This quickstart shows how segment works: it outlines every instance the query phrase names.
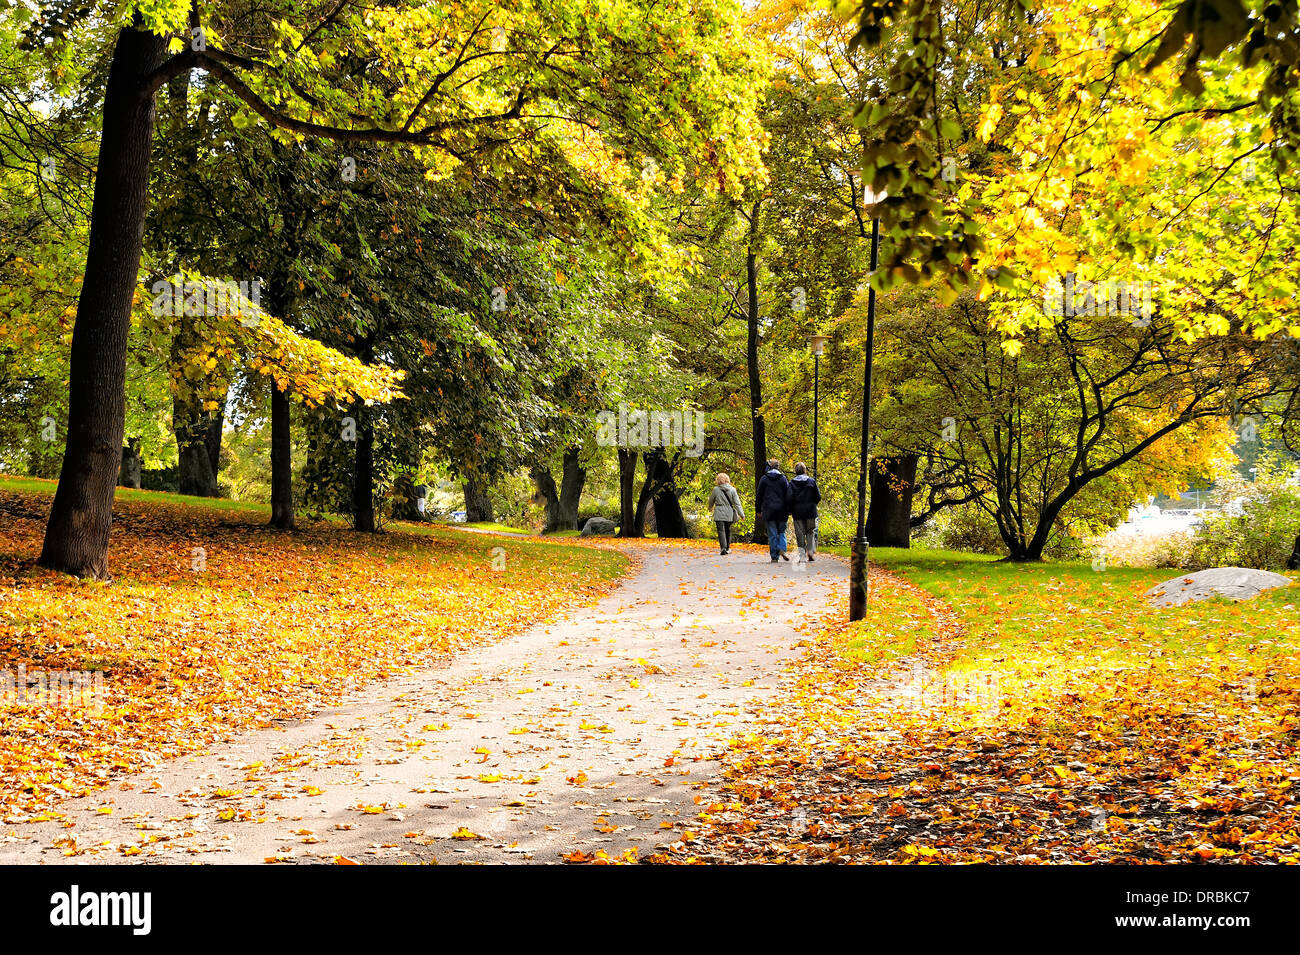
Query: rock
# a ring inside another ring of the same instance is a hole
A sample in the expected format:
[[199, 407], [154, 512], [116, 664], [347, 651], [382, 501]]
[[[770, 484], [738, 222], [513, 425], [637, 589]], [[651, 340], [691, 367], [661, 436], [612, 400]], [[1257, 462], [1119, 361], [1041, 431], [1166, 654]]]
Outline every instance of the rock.
[[1290, 585], [1293, 580], [1283, 575], [1267, 571], [1237, 567], [1222, 567], [1209, 569], [1179, 576], [1153, 587], [1146, 595], [1157, 606], [1176, 606], [1217, 596], [1238, 600], [1252, 599], [1267, 590]]
[[616, 527], [615, 523], [607, 518], [599, 517], [591, 517], [585, 523], [581, 531], [581, 536], [584, 537], [596, 535], [610, 535], [614, 534]]

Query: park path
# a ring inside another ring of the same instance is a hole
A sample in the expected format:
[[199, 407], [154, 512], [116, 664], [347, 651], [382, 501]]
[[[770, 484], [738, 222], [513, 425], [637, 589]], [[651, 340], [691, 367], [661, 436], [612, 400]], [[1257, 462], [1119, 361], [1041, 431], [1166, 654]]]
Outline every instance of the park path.
[[335, 862], [558, 862], [569, 853], [621, 855], [635, 847], [642, 858], [679, 838], [714, 791], [720, 765], [710, 758], [728, 739], [757, 727], [762, 702], [780, 686], [786, 666], [848, 577], [844, 563], [824, 558], [800, 571], [794, 563], [771, 565], [764, 550], [735, 550], [725, 558], [699, 547], [636, 547], [640, 569], [604, 599], [496, 644], [467, 652], [444, 666], [374, 684], [346, 704], [277, 728], [256, 731], [199, 756], [171, 761], [89, 798], [63, 804], [64, 820], [0, 828], [0, 862]]

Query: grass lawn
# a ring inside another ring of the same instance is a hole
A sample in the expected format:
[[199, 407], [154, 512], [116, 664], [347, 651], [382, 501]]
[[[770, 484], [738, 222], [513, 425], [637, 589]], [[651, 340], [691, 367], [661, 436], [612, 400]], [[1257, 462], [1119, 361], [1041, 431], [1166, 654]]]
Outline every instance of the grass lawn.
[[18, 706], [0, 699], [0, 818], [18, 820], [45, 812], [52, 797], [104, 787], [112, 775], [205, 747], [240, 730], [306, 714], [390, 673], [426, 666], [458, 650], [505, 636], [564, 608], [594, 599], [629, 567], [628, 559], [616, 552], [567, 544], [463, 534], [426, 524], [414, 535], [402, 524], [380, 535], [360, 535], [335, 522], [307, 522], [294, 534], [266, 528], [267, 507], [148, 492], [118, 491], [110, 556], [112, 583], [82, 582], [35, 567], [54, 483], [0, 477], [0, 673], [95, 670], [104, 676], [104, 704], [98, 713], [62, 706]]
[[774, 718], [788, 729], [769, 738], [743, 741], [731, 756], [732, 802], [711, 807], [712, 834], [701, 843], [702, 851], [725, 855], [741, 843], [767, 842], [770, 859], [817, 858], [911, 861], [1300, 861], [1300, 759], [1300, 588], [1281, 588], [1244, 603], [1214, 600], [1177, 608], [1154, 608], [1142, 598], [1148, 588], [1175, 575], [1167, 570], [1114, 568], [1096, 573], [1088, 564], [1010, 564], [968, 554], [873, 548], [873, 581], [867, 620], [848, 625], [841, 606], [818, 636]]
[[[269, 516], [269, 506], [259, 503], [183, 495], [119, 487], [115, 491], [115, 501], [134, 503], [143, 503], [165, 501], [174, 504], [192, 505], [207, 510], [265, 514]], [[25, 492], [38, 497], [53, 497], [58, 481], [0, 474], [0, 492], [20, 493]]]
[[466, 524], [460, 526], [470, 527], [475, 529], [500, 533], [521, 534], [527, 534], [531, 535], [534, 533], [531, 529], [518, 527], [497, 522], [475, 522]]

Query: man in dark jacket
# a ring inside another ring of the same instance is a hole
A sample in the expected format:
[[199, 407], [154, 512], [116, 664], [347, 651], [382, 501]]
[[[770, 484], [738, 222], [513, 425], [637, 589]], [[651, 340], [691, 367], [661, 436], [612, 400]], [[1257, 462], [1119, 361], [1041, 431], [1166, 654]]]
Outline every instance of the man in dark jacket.
[[786, 552], [786, 527], [789, 514], [790, 484], [781, 471], [777, 459], [769, 459], [767, 472], [757, 482], [755, 510], [766, 523], [771, 561], [775, 564], [779, 559], [790, 560]]
[[795, 475], [790, 484], [790, 509], [800, 558], [813, 562], [816, 548], [817, 505], [821, 499], [820, 491], [814, 479], [807, 472], [806, 466], [802, 461], [795, 465]]

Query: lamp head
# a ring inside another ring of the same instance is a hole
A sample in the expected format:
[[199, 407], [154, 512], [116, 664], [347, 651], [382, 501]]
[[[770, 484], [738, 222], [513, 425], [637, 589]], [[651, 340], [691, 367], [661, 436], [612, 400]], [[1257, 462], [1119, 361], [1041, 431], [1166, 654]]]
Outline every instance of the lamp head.
[[870, 185], [865, 185], [863, 193], [863, 201], [868, 208], [872, 209], [888, 197], [888, 191], [883, 189], [877, 193]]

